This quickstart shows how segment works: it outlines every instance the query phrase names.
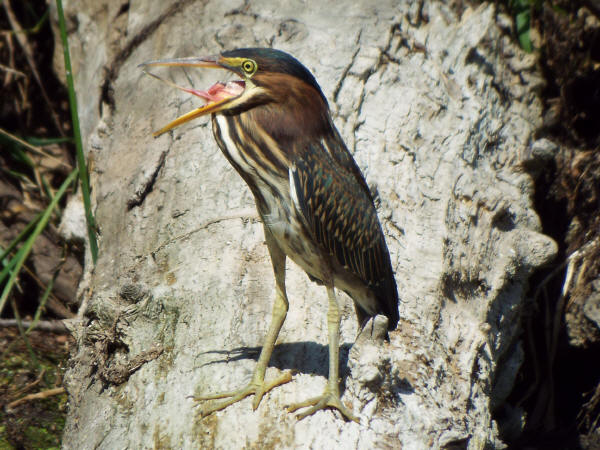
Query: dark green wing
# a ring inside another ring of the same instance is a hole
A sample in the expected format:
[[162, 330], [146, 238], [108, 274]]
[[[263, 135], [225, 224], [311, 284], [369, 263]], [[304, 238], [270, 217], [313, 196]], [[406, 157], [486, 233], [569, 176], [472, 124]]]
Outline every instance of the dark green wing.
[[344, 267], [362, 280], [375, 293], [380, 313], [384, 313], [389, 319], [389, 329], [395, 328], [398, 320], [398, 296], [388, 251], [372, 199], [365, 182], [355, 162], [343, 143], [320, 142], [308, 144], [307, 151], [297, 152], [303, 156], [297, 158], [291, 168], [292, 186], [295, 201], [315, 241]]

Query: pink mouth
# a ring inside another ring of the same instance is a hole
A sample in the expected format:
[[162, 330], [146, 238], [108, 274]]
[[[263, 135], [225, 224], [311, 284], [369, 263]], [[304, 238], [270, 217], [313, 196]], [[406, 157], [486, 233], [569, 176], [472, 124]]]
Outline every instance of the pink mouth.
[[227, 107], [229, 101], [243, 95], [246, 86], [244, 81], [238, 80], [230, 81], [226, 83], [218, 82], [206, 90], [200, 90], [179, 86], [172, 82], [164, 79], [150, 72], [144, 71], [149, 75], [171, 86], [201, 98], [207, 101], [205, 105], [187, 113], [179, 117], [153, 134], [156, 137], [184, 123], [207, 114], [215, 113]]
[[183, 90], [206, 100], [211, 103], [235, 97], [241, 95], [245, 88], [245, 83], [242, 81], [230, 81], [225, 84], [218, 82], [206, 90], [199, 90], [188, 88], [182, 88]]

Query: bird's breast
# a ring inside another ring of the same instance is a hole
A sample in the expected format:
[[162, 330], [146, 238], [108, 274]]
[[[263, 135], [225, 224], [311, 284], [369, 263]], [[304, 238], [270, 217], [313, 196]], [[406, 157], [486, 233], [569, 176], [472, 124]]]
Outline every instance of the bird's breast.
[[244, 128], [236, 116], [213, 115], [213, 133], [218, 144], [225, 156], [246, 182], [254, 195], [258, 211], [265, 226], [273, 236], [284, 253], [314, 278], [322, 280], [327, 272], [320, 250], [308, 232], [302, 219], [294, 207], [291, 198], [288, 172], [286, 167], [285, 172], [277, 169], [275, 164], [267, 164], [264, 159], [274, 157], [275, 150], [264, 149], [264, 146], [254, 146], [250, 137], [246, 135]]
[[221, 114], [213, 115], [212, 121], [213, 129], [213, 133], [218, 144], [225, 156], [238, 172], [254, 176], [254, 170], [248, 159], [238, 147], [240, 138], [235, 128], [235, 122], [230, 118]]

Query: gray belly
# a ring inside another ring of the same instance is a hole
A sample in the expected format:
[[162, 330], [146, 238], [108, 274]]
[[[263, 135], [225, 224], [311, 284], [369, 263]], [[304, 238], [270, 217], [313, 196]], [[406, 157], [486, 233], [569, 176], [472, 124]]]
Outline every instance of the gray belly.
[[[335, 287], [344, 291], [367, 312], [371, 314], [376, 314], [376, 300], [372, 291], [360, 280], [348, 270], [335, 261], [333, 257], [327, 254], [316, 244], [303, 226], [300, 218], [296, 216], [296, 210], [288, 210], [280, 205], [292, 205], [289, 198], [281, 201], [272, 197], [266, 202], [271, 205], [269, 211], [261, 214], [264, 225], [270, 231], [285, 254], [313, 278], [320, 282], [324, 282], [330, 276]], [[285, 191], [289, 197], [289, 189]]]
[[[264, 225], [273, 236], [284, 253], [310, 275], [318, 280], [324, 280], [328, 271], [323, 258], [321, 249], [315, 244], [303, 225], [293, 208], [289, 194], [289, 187], [286, 183], [285, 189], [280, 189], [275, 193], [268, 190], [260, 190], [267, 205], [264, 211], [259, 210]], [[284, 198], [277, 198], [280, 194]]]

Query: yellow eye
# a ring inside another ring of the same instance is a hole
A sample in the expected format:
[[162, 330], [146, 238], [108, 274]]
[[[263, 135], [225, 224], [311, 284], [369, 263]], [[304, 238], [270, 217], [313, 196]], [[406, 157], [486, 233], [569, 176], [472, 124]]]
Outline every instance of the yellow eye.
[[257, 66], [254, 60], [247, 60], [242, 63], [242, 68], [244, 72], [248, 75], [252, 75], [257, 69]]

